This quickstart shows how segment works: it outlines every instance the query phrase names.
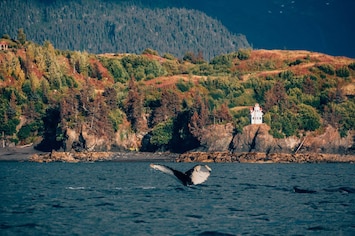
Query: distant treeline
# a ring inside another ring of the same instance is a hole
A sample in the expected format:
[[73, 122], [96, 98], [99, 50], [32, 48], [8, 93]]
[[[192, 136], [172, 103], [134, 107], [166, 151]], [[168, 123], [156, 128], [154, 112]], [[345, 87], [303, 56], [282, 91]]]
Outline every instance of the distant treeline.
[[0, 1], [0, 34], [8, 34], [12, 37], [16, 37], [17, 29], [23, 28], [28, 39], [41, 44], [48, 39], [57, 48], [64, 50], [85, 50], [91, 53], [118, 52], [140, 53], [147, 48], [154, 48], [160, 53], [171, 53], [181, 58], [186, 52], [202, 53], [204, 58], [208, 60], [214, 56], [235, 51], [241, 48], [250, 47], [245, 36], [232, 34], [217, 20], [213, 19], [200, 11], [183, 8], [169, 8], [159, 0], [148, 4], [143, 1], [71, 1], [27, 1], [15, 0], [13, 1]]

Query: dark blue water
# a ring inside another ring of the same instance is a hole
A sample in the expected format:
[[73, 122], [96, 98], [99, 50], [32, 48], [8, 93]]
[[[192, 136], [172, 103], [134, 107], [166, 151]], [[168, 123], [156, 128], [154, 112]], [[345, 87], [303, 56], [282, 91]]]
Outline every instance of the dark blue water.
[[[0, 162], [0, 235], [230, 235], [355, 235], [355, 165], [349, 164], [209, 164], [213, 171], [210, 177], [204, 184], [192, 187], [184, 187], [172, 178], [149, 168], [149, 162], [130, 163], [118, 162], [82, 163], [73, 164], [65, 163], [51, 163], [47, 164], [10, 162]], [[186, 170], [195, 165], [184, 163], [165, 163], [179, 170]], [[294, 186], [307, 193], [294, 192]]]

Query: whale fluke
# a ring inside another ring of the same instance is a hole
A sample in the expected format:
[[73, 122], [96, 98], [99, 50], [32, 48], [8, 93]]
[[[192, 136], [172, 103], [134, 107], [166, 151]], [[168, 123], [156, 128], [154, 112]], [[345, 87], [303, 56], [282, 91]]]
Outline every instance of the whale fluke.
[[175, 176], [178, 180], [182, 182], [182, 184], [186, 186], [191, 185], [197, 185], [202, 183], [206, 181], [210, 175], [211, 169], [211, 168], [206, 165], [197, 165], [192, 168], [184, 173], [167, 166], [163, 165], [155, 164], [150, 164], [150, 167], [156, 170], [158, 170], [169, 175]]

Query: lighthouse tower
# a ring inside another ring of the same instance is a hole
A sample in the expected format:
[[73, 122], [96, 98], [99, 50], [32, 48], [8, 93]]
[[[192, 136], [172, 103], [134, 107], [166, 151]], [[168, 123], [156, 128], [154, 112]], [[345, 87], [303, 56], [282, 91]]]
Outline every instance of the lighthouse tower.
[[250, 108], [251, 124], [262, 124], [262, 118], [263, 114], [262, 109], [259, 105], [260, 104], [256, 103], [255, 106]]

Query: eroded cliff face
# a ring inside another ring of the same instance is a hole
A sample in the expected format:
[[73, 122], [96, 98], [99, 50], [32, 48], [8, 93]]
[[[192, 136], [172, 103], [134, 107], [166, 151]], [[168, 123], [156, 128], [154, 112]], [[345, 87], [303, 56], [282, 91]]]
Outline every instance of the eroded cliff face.
[[71, 151], [73, 150], [78, 152], [85, 151], [112, 151], [135, 150], [139, 150], [141, 143], [142, 135], [138, 135], [132, 132], [128, 129], [122, 128], [111, 137], [108, 135], [97, 136], [90, 133], [87, 127], [83, 126], [81, 131], [79, 132], [72, 129], [66, 129], [66, 139], [64, 142], [63, 147], [65, 151]]
[[250, 125], [243, 128], [243, 132], [236, 134], [233, 138], [231, 145], [230, 145], [232, 152], [267, 152], [271, 149], [275, 148], [276, 144], [274, 139], [268, 132], [271, 128], [265, 124], [259, 124], [257, 125]]
[[341, 138], [339, 133], [334, 127], [328, 126], [324, 131], [324, 132], [320, 134], [312, 133], [307, 134], [304, 138], [304, 142], [302, 147], [299, 151], [310, 152], [328, 153], [349, 154], [355, 154], [355, 131], [351, 131], [345, 138]]
[[201, 145], [201, 149], [204, 151], [212, 152], [216, 152], [229, 150], [231, 142], [233, 138], [233, 136], [234, 126], [230, 123], [226, 123], [228, 124], [218, 125], [212, 125], [208, 127], [203, 129], [202, 134], [200, 140]]
[[236, 153], [241, 152], [260, 152], [269, 154], [274, 153], [291, 153], [295, 152], [302, 153], [306, 152], [327, 153], [350, 154], [354, 153], [354, 142], [353, 138], [355, 135], [352, 131], [347, 137], [341, 138], [338, 131], [334, 127], [329, 126], [324, 129], [322, 133], [307, 132], [299, 137], [294, 136], [282, 139], [274, 139], [269, 133], [270, 127], [264, 123], [259, 125], [250, 125], [243, 128], [243, 132], [235, 135], [230, 146], [232, 152]]
[[[334, 128], [330, 126], [318, 133], [310, 132], [305, 133], [298, 137], [294, 136], [282, 139], [273, 138], [269, 133], [270, 128], [267, 124], [249, 125], [243, 128], [242, 133], [234, 133], [234, 126], [231, 123], [225, 124], [212, 125], [203, 129], [199, 139], [201, 146], [196, 150], [207, 152], [254, 153], [265, 153], [266, 155], [278, 153], [321, 153], [344, 154], [355, 154], [355, 146], [354, 142], [355, 132], [351, 132], [347, 137], [341, 138], [338, 131]], [[98, 136], [92, 135], [86, 127], [82, 127], [81, 133], [67, 128], [66, 135], [67, 138], [64, 143], [64, 151], [107, 151], [140, 150], [142, 143], [143, 134], [139, 135], [132, 132], [128, 129], [123, 128], [116, 132], [112, 138], [108, 136]]]

